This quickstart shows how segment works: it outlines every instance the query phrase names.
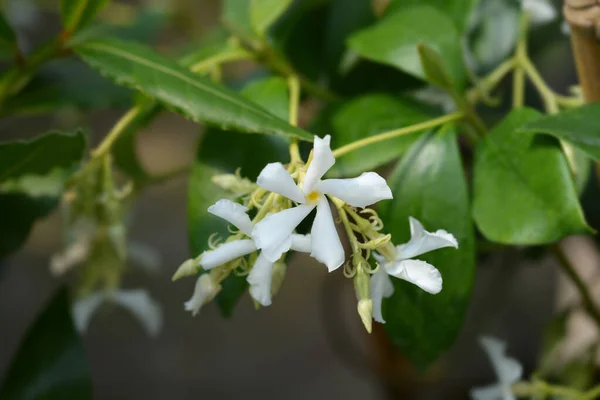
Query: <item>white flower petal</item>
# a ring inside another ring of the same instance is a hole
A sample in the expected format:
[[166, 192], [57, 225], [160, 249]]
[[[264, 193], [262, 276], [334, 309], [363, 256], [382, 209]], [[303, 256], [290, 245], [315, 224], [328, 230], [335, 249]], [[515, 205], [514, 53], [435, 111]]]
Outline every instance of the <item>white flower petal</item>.
[[501, 385], [501, 386], [508, 387], [519, 380], [522, 376], [522, 367], [519, 362], [512, 358], [506, 356], [506, 344], [498, 339], [491, 337], [483, 337], [479, 340], [482, 346], [485, 350], [489, 357]]
[[412, 283], [427, 292], [432, 294], [436, 294], [440, 292], [442, 288], [442, 277], [439, 271], [432, 265], [420, 260], [403, 260], [399, 261], [391, 262], [385, 265], [388, 274]]
[[363, 208], [382, 200], [394, 198], [392, 193], [384, 178], [373, 172], [366, 172], [356, 178], [348, 179], [329, 179], [318, 182], [316, 186], [316, 190], [323, 193], [332, 195], [342, 200], [351, 206]]
[[313, 157], [303, 181], [303, 190], [305, 194], [311, 193], [317, 183], [335, 163], [335, 158], [330, 148], [330, 143], [331, 137], [328, 135], [322, 139], [317, 136], [314, 137]]
[[50, 262], [50, 271], [55, 276], [59, 276], [65, 273], [77, 265], [83, 263], [87, 258], [90, 246], [88, 240], [77, 240], [62, 251], [53, 255]]
[[202, 267], [207, 270], [220, 266], [235, 259], [251, 253], [256, 250], [256, 247], [253, 240], [245, 239], [225, 243], [214, 250], [204, 252], [199, 262]]
[[260, 254], [250, 272], [247, 278], [247, 281], [250, 285], [250, 294], [255, 300], [263, 306], [267, 306], [271, 305], [271, 286], [274, 263], [270, 261], [262, 254]]
[[292, 238], [291, 249], [295, 251], [309, 253], [311, 252], [311, 234], [304, 235], [296, 234], [292, 234]]
[[557, 13], [553, 5], [546, 0], [522, 0], [522, 8], [530, 14], [532, 24], [537, 25], [547, 23], [553, 21], [557, 17]]
[[93, 315], [98, 309], [106, 297], [103, 292], [96, 292], [86, 296], [75, 300], [72, 309], [73, 318], [76, 329], [80, 332], [85, 332]]
[[150, 297], [149, 293], [146, 290], [138, 289], [136, 290], [120, 290], [108, 295], [110, 299], [129, 311], [135, 317], [136, 317], [149, 336], [156, 336], [161, 330], [163, 323], [163, 317], [162, 310], [159, 304]]
[[251, 235], [252, 227], [252, 222], [247, 214], [248, 208], [236, 202], [226, 199], [221, 199], [208, 208], [208, 212], [227, 221], [239, 229], [243, 233], [249, 236]]
[[473, 400], [503, 400], [503, 391], [501, 386], [497, 384], [493, 384], [495, 385], [490, 385], [485, 387], [479, 388], [475, 388], [470, 391], [470, 395]]
[[329, 273], [339, 267], [344, 263], [345, 257], [344, 250], [339, 238], [335, 225], [329, 204], [325, 196], [320, 196], [317, 208], [317, 213], [311, 229], [312, 245], [311, 256], [327, 266]]
[[221, 285], [215, 282], [214, 283], [209, 273], [205, 273], [199, 277], [195, 285], [193, 294], [191, 299], [184, 303], [184, 307], [186, 311], [191, 311], [193, 316], [197, 315], [202, 305], [210, 301], [218, 294], [221, 289]]
[[393, 295], [394, 291], [393, 283], [391, 281], [384, 267], [381, 265], [377, 272], [371, 276], [370, 285], [370, 295], [373, 302], [373, 318], [380, 323], [385, 323], [382, 314], [382, 300]]
[[397, 252], [396, 256], [398, 260], [409, 259], [431, 251], [446, 247], [453, 247], [458, 248], [458, 242], [454, 236], [444, 230], [439, 230], [432, 233], [426, 231], [421, 223], [413, 217], [409, 217], [411, 234], [411, 239], [407, 243], [396, 247]]
[[292, 244], [292, 232], [300, 223], [313, 209], [315, 205], [299, 205], [299, 206], [284, 210], [274, 214], [269, 215], [255, 225], [252, 232], [252, 236], [256, 244], [256, 247], [262, 251], [269, 261], [275, 262], [280, 258], [283, 253], [289, 250]]
[[301, 203], [305, 203], [305, 197], [301, 189], [296, 184], [291, 176], [281, 163], [270, 163], [263, 169], [257, 179], [257, 184], [262, 188], [281, 195], [296, 202]]

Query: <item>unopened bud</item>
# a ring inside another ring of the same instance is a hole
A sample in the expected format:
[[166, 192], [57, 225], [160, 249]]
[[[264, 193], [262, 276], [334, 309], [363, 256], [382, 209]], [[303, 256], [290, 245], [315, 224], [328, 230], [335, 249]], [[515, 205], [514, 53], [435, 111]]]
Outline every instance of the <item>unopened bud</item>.
[[249, 179], [240, 177], [240, 176], [233, 174], [220, 174], [212, 177], [211, 181], [216, 185], [225, 190], [233, 193], [237, 195], [241, 195], [249, 193], [254, 189], [254, 185]]
[[274, 296], [278, 293], [283, 283], [287, 270], [287, 265], [283, 262], [276, 262], [273, 267], [271, 285], [271, 295]]
[[373, 303], [371, 299], [361, 299], [358, 303], [358, 307], [357, 307], [359, 315], [364, 326], [368, 333], [372, 333], [372, 317]]
[[390, 242], [391, 238], [391, 234], [385, 234], [387, 235], [382, 235], [361, 245], [362, 248], [367, 249], [374, 250], [385, 246]]
[[199, 269], [197, 261], [193, 259], [189, 259], [181, 264], [176, 271], [172, 278], [172, 281], [175, 281], [184, 277], [193, 276], [197, 274]]
[[368, 273], [359, 265], [356, 270], [356, 274], [354, 277], [354, 285], [356, 294], [358, 300], [369, 299], [370, 297], [370, 277]]

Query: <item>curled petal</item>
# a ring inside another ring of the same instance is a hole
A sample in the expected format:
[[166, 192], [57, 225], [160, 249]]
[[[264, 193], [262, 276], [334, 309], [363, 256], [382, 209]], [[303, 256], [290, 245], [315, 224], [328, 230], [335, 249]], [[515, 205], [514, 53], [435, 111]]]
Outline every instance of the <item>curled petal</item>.
[[363, 208], [382, 200], [394, 198], [392, 193], [384, 178], [373, 172], [368, 172], [360, 175], [359, 177], [350, 179], [329, 179], [318, 182], [316, 186], [316, 190], [323, 193], [332, 195], [342, 200], [351, 206]]
[[107, 295], [113, 301], [129, 311], [135, 317], [136, 317], [149, 336], [156, 336], [161, 330], [163, 323], [163, 317], [162, 310], [159, 304], [150, 297], [149, 293], [145, 290], [138, 289], [136, 290], [120, 290]]
[[255, 225], [252, 234], [254, 240], [257, 248], [262, 250], [262, 252], [269, 261], [274, 262], [278, 260], [284, 252], [288, 251], [292, 244], [292, 233], [304, 218], [311, 212], [314, 207], [313, 205], [301, 205], [296, 207], [284, 210], [274, 214], [269, 215]]
[[77, 299], [72, 308], [72, 313], [75, 326], [79, 332], [85, 332], [93, 315], [99, 308], [105, 297], [103, 293], [99, 292], [92, 293], [93, 294]]
[[311, 256], [327, 266], [329, 272], [333, 271], [342, 265], [345, 259], [344, 250], [339, 238], [328, 201], [324, 196], [320, 196], [319, 202], [317, 208], [317, 213], [312, 226], [311, 233]]
[[470, 395], [473, 400], [513, 400], [514, 396], [510, 397], [506, 397], [502, 387], [497, 384], [495, 384], [480, 388], [475, 388], [470, 391]]
[[291, 250], [308, 253], [312, 252], [311, 251], [311, 234], [306, 235], [294, 234], [293, 233], [292, 238]]
[[262, 188], [281, 195], [298, 203], [305, 203], [305, 197], [301, 189], [296, 184], [289, 173], [283, 166], [281, 163], [270, 163], [263, 169], [257, 179], [257, 184]]
[[271, 305], [271, 289], [272, 275], [274, 263], [270, 261], [262, 254], [260, 254], [250, 272], [247, 278], [247, 281], [250, 285], [250, 294], [255, 300], [263, 306], [267, 306]]
[[252, 228], [252, 222], [247, 214], [248, 208], [240, 204], [227, 199], [219, 200], [213, 205], [208, 208], [208, 212], [227, 221], [239, 229], [243, 233], [250, 237]]
[[195, 285], [194, 291], [191, 299], [184, 303], [184, 307], [186, 311], [191, 311], [193, 316], [197, 315], [203, 305], [210, 301], [218, 294], [221, 289], [221, 285], [213, 281], [209, 273], [205, 273], [199, 277]]
[[322, 139], [317, 136], [314, 139], [314, 151], [312, 160], [305, 175], [303, 183], [303, 190], [306, 195], [314, 189], [316, 184], [335, 163], [335, 158], [330, 148], [330, 143], [331, 137], [328, 135]]
[[223, 265], [224, 264], [235, 259], [251, 253], [256, 250], [256, 247], [253, 240], [246, 239], [244, 240], [238, 240], [226, 243], [214, 250], [205, 252], [203, 253], [199, 263], [206, 270]]
[[495, 371], [501, 386], [510, 388], [511, 385], [521, 379], [522, 375], [522, 367], [518, 361], [510, 357], [506, 356], [506, 344], [498, 339], [491, 337], [483, 337], [479, 340], [482, 346], [488, 355]]
[[436, 294], [440, 292], [442, 288], [442, 277], [439, 271], [432, 265], [420, 260], [402, 260], [389, 263], [384, 266], [388, 274], [412, 283], [429, 293]]
[[382, 315], [382, 300], [393, 295], [394, 291], [394, 287], [392, 282], [383, 266], [382, 266], [371, 276], [370, 285], [370, 295], [373, 302], [373, 318], [380, 323], [386, 323]]
[[446, 247], [453, 247], [458, 248], [458, 242], [454, 236], [444, 230], [439, 230], [435, 232], [431, 233], [425, 230], [422, 224], [416, 219], [409, 216], [411, 235], [411, 239], [407, 243], [396, 247], [397, 252], [396, 257], [400, 260], [409, 259], [431, 251]]

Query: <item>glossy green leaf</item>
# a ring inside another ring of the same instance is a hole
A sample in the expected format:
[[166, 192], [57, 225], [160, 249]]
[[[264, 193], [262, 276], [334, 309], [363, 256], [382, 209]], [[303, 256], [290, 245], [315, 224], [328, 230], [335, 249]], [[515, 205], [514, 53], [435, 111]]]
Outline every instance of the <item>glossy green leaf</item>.
[[410, 237], [408, 216], [412, 216], [421, 221], [427, 230], [432, 231], [444, 228], [458, 239], [459, 249], [447, 248], [428, 253], [417, 258], [430, 263], [441, 272], [443, 279], [443, 290], [438, 294], [432, 295], [405, 281], [393, 278], [395, 294], [383, 302], [383, 315], [386, 321], [385, 327], [391, 339], [412, 362], [423, 369], [452, 345], [460, 329], [469, 303], [475, 270], [474, 234], [469, 209], [469, 198], [455, 133], [452, 128], [447, 127], [436, 133], [427, 134], [413, 146], [395, 169], [388, 181], [395, 198], [389, 202], [382, 202], [380, 215], [388, 233], [392, 234], [394, 244], [406, 243]]
[[[363, 138], [421, 122], [431, 118], [430, 111], [414, 100], [406, 98], [397, 98], [384, 94], [370, 94], [349, 101], [334, 112], [329, 121], [329, 129], [321, 134], [332, 133], [332, 148], [337, 148]], [[387, 163], [401, 156], [415, 141], [422, 132], [412, 134], [398, 137], [394, 139], [370, 145], [347, 154], [337, 159], [333, 168], [328, 172], [328, 176], [334, 177], [343, 176], [354, 176]]]
[[66, 289], [61, 289], [52, 299], [30, 328], [18, 351], [13, 359], [0, 390], [0, 400], [64, 400], [71, 399], [84, 400], [92, 398], [92, 389], [91, 378], [82, 343], [74, 327], [70, 312], [70, 303]]
[[349, 47], [365, 58], [396, 67], [403, 71], [422, 79], [426, 78], [417, 49], [418, 43], [423, 43], [429, 46], [439, 53], [447, 69], [459, 88], [463, 87], [466, 82], [466, 75], [458, 32], [450, 19], [434, 7], [420, 6], [393, 13], [387, 16], [374, 25], [351, 36], [348, 42]]
[[464, 33], [469, 27], [469, 20], [473, 9], [479, 0], [392, 0], [386, 13], [402, 12], [403, 9], [405, 9], [416, 6], [427, 5], [434, 7], [449, 17], [454, 23], [459, 32]]
[[590, 103], [577, 108], [570, 109], [557, 114], [544, 116], [535, 120], [525, 123], [516, 130], [520, 133], [549, 134], [565, 141], [580, 149], [590, 156], [593, 160], [600, 161], [600, 117], [600, 103]]
[[227, 29], [239, 36], [247, 38], [252, 38], [254, 35], [250, 14], [251, 0], [223, 0], [221, 3], [222, 8], [221, 17], [222, 22]]
[[108, 4], [110, 0], [61, 0], [60, 5], [60, 9], [62, 21], [65, 30], [71, 33], [75, 32], [91, 22], [94, 19], [98, 12]]
[[251, 24], [255, 32], [260, 35], [264, 35], [268, 29], [286, 10], [291, 4], [293, 0], [250, 0], [250, 7], [249, 11]]
[[123, 85], [137, 89], [148, 96], [157, 100], [167, 107], [195, 121], [248, 133], [275, 134], [285, 136], [293, 136], [306, 140], [312, 140], [312, 136], [306, 132], [291, 125], [225, 87], [211, 82], [190, 72], [180, 65], [142, 45], [113, 40], [87, 42], [74, 49], [91, 66]]
[[497, 126], [481, 141], [476, 150], [474, 166], [474, 193], [473, 216], [480, 230], [487, 239], [500, 243], [519, 245], [530, 245], [551, 243], [565, 236], [589, 231], [580, 206], [568, 163], [561, 150], [559, 143], [553, 138], [523, 134], [516, 131], [519, 127], [528, 123], [533, 126], [540, 116], [535, 110], [521, 109], [514, 111]]
[[[236, 132], [212, 129], [207, 131], [200, 143], [197, 158], [193, 168], [188, 187], [188, 226], [192, 256], [196, 256], [206, 250], [209, 236], [215, 232], [224, 237], [228, 236], [227, 222], [208, 213], [207, 208], [221, 198], [226, 198], [232, 195], [225, 192], [210, 181], [215, 174], [234, 173], [239, 167], [241, 175], [254, 180], [265, 165], [270, 162], [280, 161], [287, 162], [289, 158], [287, 142], [282, 137], [273, 135], [263, 135], [254, 137]], [[247, 98], [268, 109], [281, 118], [288, 119], [288, 94], [286, 81], [281, 78], [266, 78], [249, 84], [240, 92]], [[245, 278], [232, 275], [222, 283], [222, 289], [216, 300], [223, 316], [228, 317], [232, 315], [235, 306], [248, 287]]]
[[5, 19], [3, 14], [0, 12], [0, 59], [9, 59], [15, 56], [18, 48], [17, 42], [17, 38], [14, 31], [10, 26]]

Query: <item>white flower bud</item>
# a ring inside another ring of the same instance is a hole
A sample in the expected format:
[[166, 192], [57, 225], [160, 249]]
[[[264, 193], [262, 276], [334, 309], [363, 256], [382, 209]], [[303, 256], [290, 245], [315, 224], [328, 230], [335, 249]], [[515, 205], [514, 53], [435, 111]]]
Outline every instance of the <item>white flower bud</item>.
[[184, 277], [192, 276], [197, 274], [199, 270], [199, 265], [197, 261], [193, 259], [188, 259], [183, 263], [179, 266], [172, 278], [172, 281], [175, 281]]
[[361, 299], [358, 303], [358, 307], [357, 307], [359, 315], [364, 326], [368, 333], [372, 333], [372, 319], [373, 303], [371, 299]]
[[240, 176], [233, 174], [220, 174], [212, 177], [211, 181], [216, 185], [225, 190], [233, 193], [237, 195], [241, 195], [249, 193], [254, 190], [255, 186], [249, 179], [240, 177]]
[[205, 273], [199, 277], [196, 283], [193, 294], [191, 299], [184, 304], [185, 311], [191, 311], [193, 316], [197, 315], [201, 307], [213, 299], [221, 290], [221, 285], [213, 279], [209, 273]]

